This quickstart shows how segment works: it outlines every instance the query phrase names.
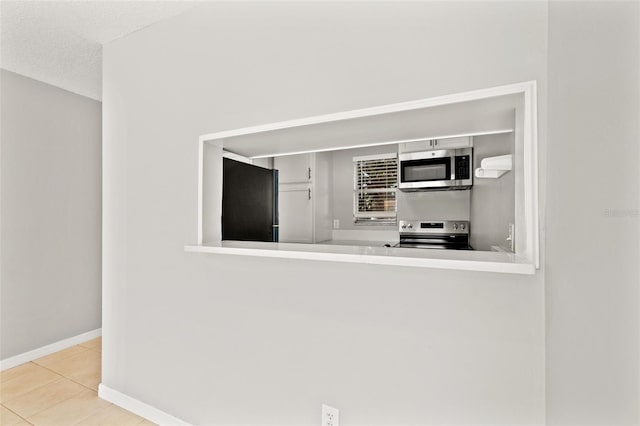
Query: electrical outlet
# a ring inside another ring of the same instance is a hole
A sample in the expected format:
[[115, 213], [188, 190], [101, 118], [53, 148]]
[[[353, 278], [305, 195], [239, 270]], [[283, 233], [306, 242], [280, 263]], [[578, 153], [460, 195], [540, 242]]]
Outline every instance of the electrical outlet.
[[340, 227], [340, 220], [338, 219], [334, 219], [333, 222], [333, 228], [335, 229], [339, 229]]
[[323, 404], [322, 407], [322, 419], [321, 426], [339, 426], [339, 410], [333, 407], [328, 406]]

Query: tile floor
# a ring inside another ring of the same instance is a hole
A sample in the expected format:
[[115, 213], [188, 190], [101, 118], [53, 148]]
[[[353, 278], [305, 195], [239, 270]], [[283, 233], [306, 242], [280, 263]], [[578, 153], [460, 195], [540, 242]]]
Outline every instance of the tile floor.
[[136, 415], [98, 398], [97, 389], [101, 379], [101, 338], [92, 340], [4, 371], [0, 372], [0, 425], [68, 426], [74, 425], [109, 426], [148, 426], [154, 424]]

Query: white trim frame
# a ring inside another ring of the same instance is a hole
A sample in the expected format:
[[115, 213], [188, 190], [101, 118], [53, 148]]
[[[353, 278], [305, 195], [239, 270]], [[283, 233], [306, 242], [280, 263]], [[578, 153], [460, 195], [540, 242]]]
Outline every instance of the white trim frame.
[[43, 346], [35, 349], [0, 361], [0, 371], [2, 371], [34, 360], [42, 357], [68, 348], [101, 336], [102, 334], [102, 329], [100, 328], [84, 333]]
[[539, 177], [538, 154], [538, 131], [537, 108], [537, 83], [533, 81], [525, 87], [524, 94], [523, 149], [524, 147], [524, 204], [527, 238], [527, 252], [526, 256], [534, 261], [536, 269], [540, 269], [539, 236], [539, 192], [538, 181]]
[[323, 115], [243, 128], [207, 134], [200, 136], [200, 142], [206, 142], [238, 136], [272, 131], [277, 130], [351, 119], [381, 115], [385, 114], [465, 102], [501, 96], [525, 93], [532, 88], [535, 92], [536, 81], [525, 82], [466, 92], [386, 105]]
[[203, 196], [204, 164], [204, 145], [205, 141], [200, 138], [198, 145], [198, 192], [197, 227], [197, 244], [202, 246], [203, 242]]
[[518, 253], [532, 262], [537, 270], [540, 266], [539, 249], [538, 157], [537, 85], [536, 80], [512, 84], [406, 102], [323, 115], [207, 134], [200, 136], [198, 143], [198, 222], [197, 245], [203, 245], [203, 193], [204, 143], [211, 143], [223, 147], [225, 138], [331, 122], [413, 110], [511, 95], [523, 95], [524, 99], [523, 121], [524, 183], [524, 202], [526, 242], [525, 253]]

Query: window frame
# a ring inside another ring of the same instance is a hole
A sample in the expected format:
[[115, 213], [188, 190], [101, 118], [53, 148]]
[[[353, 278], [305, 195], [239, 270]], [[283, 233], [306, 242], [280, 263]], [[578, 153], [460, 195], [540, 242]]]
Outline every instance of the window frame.
[[[388, 152], [363, 156], [356, 156], [352, 158], [353, 166], [353, 196], [352, 200], [353, 214], [353, 221], [355, 224], [368, 225], [393, 225], [397, 224], [397, 205], [398, 175], [397, 171], [398, 163], [398, 152]], [[394, 187], [383, 190], [375, 191], [381, 193], [385, 192], [394, 193], [395, 203], [393, 212], [389, 211], [377, 212], [369, 212], [367, 217], [363, 216], [364, 213], [359, 211], [358, 196], [362, 190], [358, 188], [358, 163], [366, 161], [386, 160], [389, 159], [395, 159], [396, 165], [396, 181]]]

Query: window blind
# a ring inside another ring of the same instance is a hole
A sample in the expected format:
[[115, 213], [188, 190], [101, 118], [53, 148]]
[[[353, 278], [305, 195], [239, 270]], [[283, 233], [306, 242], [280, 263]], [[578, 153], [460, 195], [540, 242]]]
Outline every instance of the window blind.
[[396, 153], [361, 157], [354, 157], [354, 222], [372, 222], [395, 223], [396, 219], [396, 196], [398, 164]]

